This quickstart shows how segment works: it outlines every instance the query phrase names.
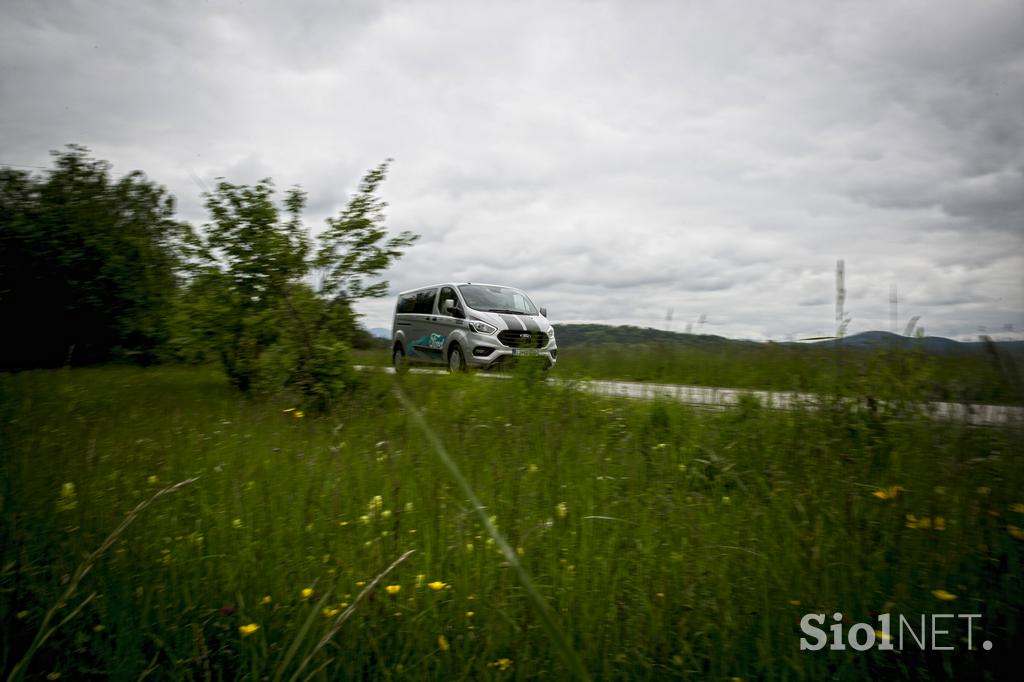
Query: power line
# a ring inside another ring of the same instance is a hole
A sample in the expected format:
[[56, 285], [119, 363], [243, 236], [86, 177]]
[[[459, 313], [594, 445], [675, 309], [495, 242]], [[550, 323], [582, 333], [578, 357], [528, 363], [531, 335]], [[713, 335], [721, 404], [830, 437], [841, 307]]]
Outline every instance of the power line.
[[210, 193], [209, 189], [204, 181], [190, 168], [188, 171], [191, 178], [196, 185], [205, 193]]

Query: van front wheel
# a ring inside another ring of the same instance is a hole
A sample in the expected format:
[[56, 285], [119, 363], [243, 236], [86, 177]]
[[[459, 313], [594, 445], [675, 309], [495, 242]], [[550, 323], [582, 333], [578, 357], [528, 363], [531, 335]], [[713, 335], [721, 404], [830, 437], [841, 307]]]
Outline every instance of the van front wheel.
[[408, 362], [403, 348], [400, 343], [394, 345], [392, 357], [392, 366], [397, 374], [404, 374], [408, 369]]
[[449, 352], [449, 358], [448, 367], [450, 373], [457, 373], [464, 372], [466, 368], [465, 360], [460, 347], [456, 344], [452, 346]]

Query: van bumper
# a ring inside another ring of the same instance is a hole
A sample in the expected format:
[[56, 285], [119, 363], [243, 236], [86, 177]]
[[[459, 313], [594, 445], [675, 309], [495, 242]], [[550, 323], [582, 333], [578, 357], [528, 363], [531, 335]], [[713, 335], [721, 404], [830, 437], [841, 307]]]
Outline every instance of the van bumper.
[[468, 367], [487, 370], [528, 363], [539, 363], [547, 370], [557, 363], [557, 348], [553, 347], [541, 349], [515, 349], [503, 347], [481, 345], [475, 347], [466, 353], [465, 361]]

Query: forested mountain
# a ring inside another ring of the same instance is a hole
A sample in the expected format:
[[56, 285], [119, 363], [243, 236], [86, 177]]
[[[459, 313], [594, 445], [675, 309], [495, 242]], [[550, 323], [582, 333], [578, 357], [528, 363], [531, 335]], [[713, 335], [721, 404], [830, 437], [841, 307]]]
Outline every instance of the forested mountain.
[[[559, 346], [570, 347], [575, 345], [618, 344], [669, 344], [703, 349], [724, 348], [748, 348], [776, 343], [780, 345], [797, 346], [825, 347], [837, 344], [837, 339], [822, 339], [804, 342], [760, 342], [738, 339], [731, 339], [716, 335], [682, 333], [650, 328], [576, 323], [556, 324], [555, 328]], [[844, 347], [862, 349], [884, 349], [896, 347], [904, 349], [919, 348], [931, 353], [948, 354], [980, 352], [985, 349], [987, 341], [961, 342], [941, 337], [908, 337], [881, 331], [870, 331], [847, 336], [838, 341]], [[995, 341], [999, 351], [1024, 352], [1024, 341]]]

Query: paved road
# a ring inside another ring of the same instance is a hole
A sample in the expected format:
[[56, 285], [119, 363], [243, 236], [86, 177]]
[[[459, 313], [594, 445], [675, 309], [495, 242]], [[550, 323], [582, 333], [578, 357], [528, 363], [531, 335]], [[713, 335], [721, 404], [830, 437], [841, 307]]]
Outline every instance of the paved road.
[[[715, 408], [722, 408], [737, 404], [743, 395], [755, 397], [762, 405], [775, 409], [790, 409], [800, 406], [814, 405], [819, 399], [815, 394], [670, 384], [598, 380], [576, 381], [548, 377], [547, 381], [576, 386], [580, 389], [595, 394], [640, 399], [668, 398], [685, 404]], [[980, 405], [944, 402], [931, 402], [926, 405], [926, 409], [934, 418], [967, 422], [976, 425], [991, 425], [1013, 423], [1024, 423], [1024, 407], [993, 405]], [[417, 374], [447, 374], [446, 370], [425, 368], [411, 368], [409, 372]], [[491, 378], [508, 378], [507, 374], [479, 373], [480, 376]], [[393, 368], [384, 366], [383, 371], [394, 373]], [[359, 369], [372, 369], [365, 366], [358, 366]]]
[[[763, 405], [776, 409], [789, 409], [800, 406], [814, 405], [819, 400], [815, 394], [709, 387], [701, 386], [612, 381], [585, 381], [580, 383], [581, 388], [593, 393], [641, 399], [668, 398], [687, 404], [714, 407], [723, 407], [737, 404], [742, 395], [753, 396]], [[925, 405], [926, 409], [934, 418], [967, 422], [976, 425], [989, 425], [1013, 423], [1024, 423], [1024, 408], [1004, 405], [983, 405], [943, 402], [932, 402]]]

